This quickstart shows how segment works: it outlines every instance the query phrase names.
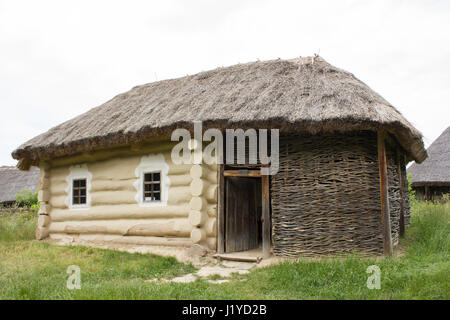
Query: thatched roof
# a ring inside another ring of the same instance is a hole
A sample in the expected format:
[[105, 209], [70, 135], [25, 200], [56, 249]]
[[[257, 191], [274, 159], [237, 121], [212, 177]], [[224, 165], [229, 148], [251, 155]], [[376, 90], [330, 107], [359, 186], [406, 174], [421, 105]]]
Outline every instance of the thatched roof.
[[15, 194], [25, 189], [35, 191], [37, 188], [37, 184], [39, 177], [39, 168], [33, 167], [28, 171], [21, 171], [15, 167], [9, 166], [2, 166], [0, 169], [0, 203], [9, 202], [15, 201]]
[[138, 86], [75, 118], [59, 125], [25, 143], [12, 153], [13, 157], [19, 160], [19, 167], [24, 168], [37, 164], [39, 160], [94, 150], [100, 148], [137, 142], [156, 136], [167, 135], [176, 127], [192, 127], [192, 121], [201, 120], [205, 127], [229, 128], [233, 127], [276, 128], [286, 132], [308, 132], [312, 133], [333, 131], [376, 130], [382, 127], [393, 133], [412, 159], [422, 162], [426, 157], [421, 135], [393, 106], [350, 73], [334, 67], [318, 56], [288, 60], [276, 60], [235, 65], [180, 78], [155, 82]]
[[408, 174], [411, 174], [411, 181], [413, 186], [450, 186], [450, 127], [448, 127], [431, 145], [427, 150], [429, 156], [423, 163], [419, 164], [413, 163], [408, 169]]

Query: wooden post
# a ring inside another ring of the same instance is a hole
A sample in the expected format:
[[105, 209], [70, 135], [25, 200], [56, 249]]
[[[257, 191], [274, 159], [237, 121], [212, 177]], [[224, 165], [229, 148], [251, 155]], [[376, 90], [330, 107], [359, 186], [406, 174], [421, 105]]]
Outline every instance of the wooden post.
[[263, 258], [267, 258], [270, 257], [271, 241], [271, 232], [270, 209], [270, 203], [269, 180], [270, 176], [266, 175], [262, 175], [261, 178], [262, 200], [262, 238]]
[[224, 168], [224, 164], [219, 164], [218, 177], [218, 204], [217, 227], [217, 249], [218, 253], [225, 253], [225, 243], [224, 239], [225, 231], [225, 223], [224, 219], [225, 215], [225, 185]]
[[399, 149], [398, 148], [396, 153], [397, 159], [397, 168], [399, 181], [400, 193], [401, 200], [400, 205], [399, 227], [399, 231], [400, 237], [403, 237], [405, 233], [404, 210], [404, 188], [403, 173], [402, 175], [404, 165], [404, 161], [402, 161], [401, 153]]
[[381, 207], [381, 216], [382, 230], [383, 240], [384, 254], [390, 256], [392, 255], [392, 241], [391, 236], [390, 213], [389, 202], [388, 187], [387, 164], [386, 152], [385, 139], [385, 131], [378, 131], [378, 159], [380, 179], [380, 185]]
[[428, 186], [426, 186], [424, 187], [425, 193], [424, 197], [425, 201], [427, 201], [431, 200], [430, 191], [430, 187]]

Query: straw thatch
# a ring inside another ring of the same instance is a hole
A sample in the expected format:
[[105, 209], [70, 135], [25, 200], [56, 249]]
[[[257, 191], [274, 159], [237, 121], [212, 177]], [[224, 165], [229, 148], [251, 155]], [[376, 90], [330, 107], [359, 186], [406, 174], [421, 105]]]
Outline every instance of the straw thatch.
[[33, 167], [28, 171], [21, 171], [14, 167], [10, 166], [2, 166], [0, 169], [0, 203], [11, 203], [15, 202], [15, 194], [25, 189], [35, 191], [37, 188], [37, 184], [39, 177], [39, 168]]
[[229, 127], [278, 128], [286, 132], [300, 132], [313, 133], [324, 132], [386, 129], [394, 135], [412, 159], [422, 162], [426, 157], [421, 135], [394, 107], [351, 74], [329, 64], [320, 57], [310, 57], [288, 60], [276, 60], [243, 64], [218, 69], [176, 79], [161, 81], [139, 86], [75, 118], [55, 127], [20, 146], [12, 155], [19, 160], [19, 168], [25, 168], [38, 164], [39, 160], [94, 150], [100, 148], [137, 142], [155, 136], [168, 135], [175, 127], [191, 127], [191, 121], [200, 120], [208, 127]]
[[413, 163], [408, 169], [408, 174], [411, 174], [411, 178], [412, 186], [450, 186], [450, 127], [448, 127], [431, 145], [427, 150], [429, 157], [423, 163], [419, 164]]

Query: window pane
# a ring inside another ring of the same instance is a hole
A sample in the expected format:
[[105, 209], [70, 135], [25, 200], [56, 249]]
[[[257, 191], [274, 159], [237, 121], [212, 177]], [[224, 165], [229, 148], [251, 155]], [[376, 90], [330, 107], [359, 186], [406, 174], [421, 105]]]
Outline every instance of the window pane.
[[86, 179], [78, 179], [73, 181], [72, 200], [72, 204], [77, 205], [82, 204], [86, 204], [87, 202], [86, 198], [87, 196], [87, 191], [86, 186], [87, 182]]
[[160, 201], [161, 197], [160, 193], [161, 191], [161, 187], [160, 183], [161, 179], [161, 173], [159, 172], [152, 172], [148, 173], [144, 173], [143, 190], [143, 195], [144, 201]]

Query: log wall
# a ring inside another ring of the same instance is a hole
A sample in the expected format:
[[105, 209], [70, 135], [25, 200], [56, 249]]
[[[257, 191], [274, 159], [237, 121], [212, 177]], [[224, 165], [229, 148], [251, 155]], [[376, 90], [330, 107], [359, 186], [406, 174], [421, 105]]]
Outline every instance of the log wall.
[[[110, 151], [111, 157], [108, 157], [108, 151], [90, 154], [86, 157], [75, 156], [73, 161], [64, 159], [51, 165], [46, 164], [41, 166], [41, 176], [39, 182], [39, 197], [41, 208], [36, 237], [40, 239], [50, 236], [52, 238], [65, 238], [138, 244], [188, 246], [197, 243], [216, 250], [217, 182], [217, 165], [176, 165], [171, 160], [171, 148], [174, 143], [160, 142], [154, 154], [162, 154], [165, 162], [169, 167], [168, 176], [170, 183], [166, 205], [140, 206], [136, 200], [137, 191], [134, 185], [138, 179], [135, 172], [143, 157], [152, 154], [152, 148], [142, 145], [140, 155], [138, 147], [134, 146], [129, 156], [122, 149], [119, 155], [115, 149]], [[90, 194], [91, 198], [91, 207], [84, 209], [70, 209], [67, 204], [69, 199], [67, 178], [70, 173], [70, 167], [79, 164], [87, 166], [88, 171], [92, 174]]]

